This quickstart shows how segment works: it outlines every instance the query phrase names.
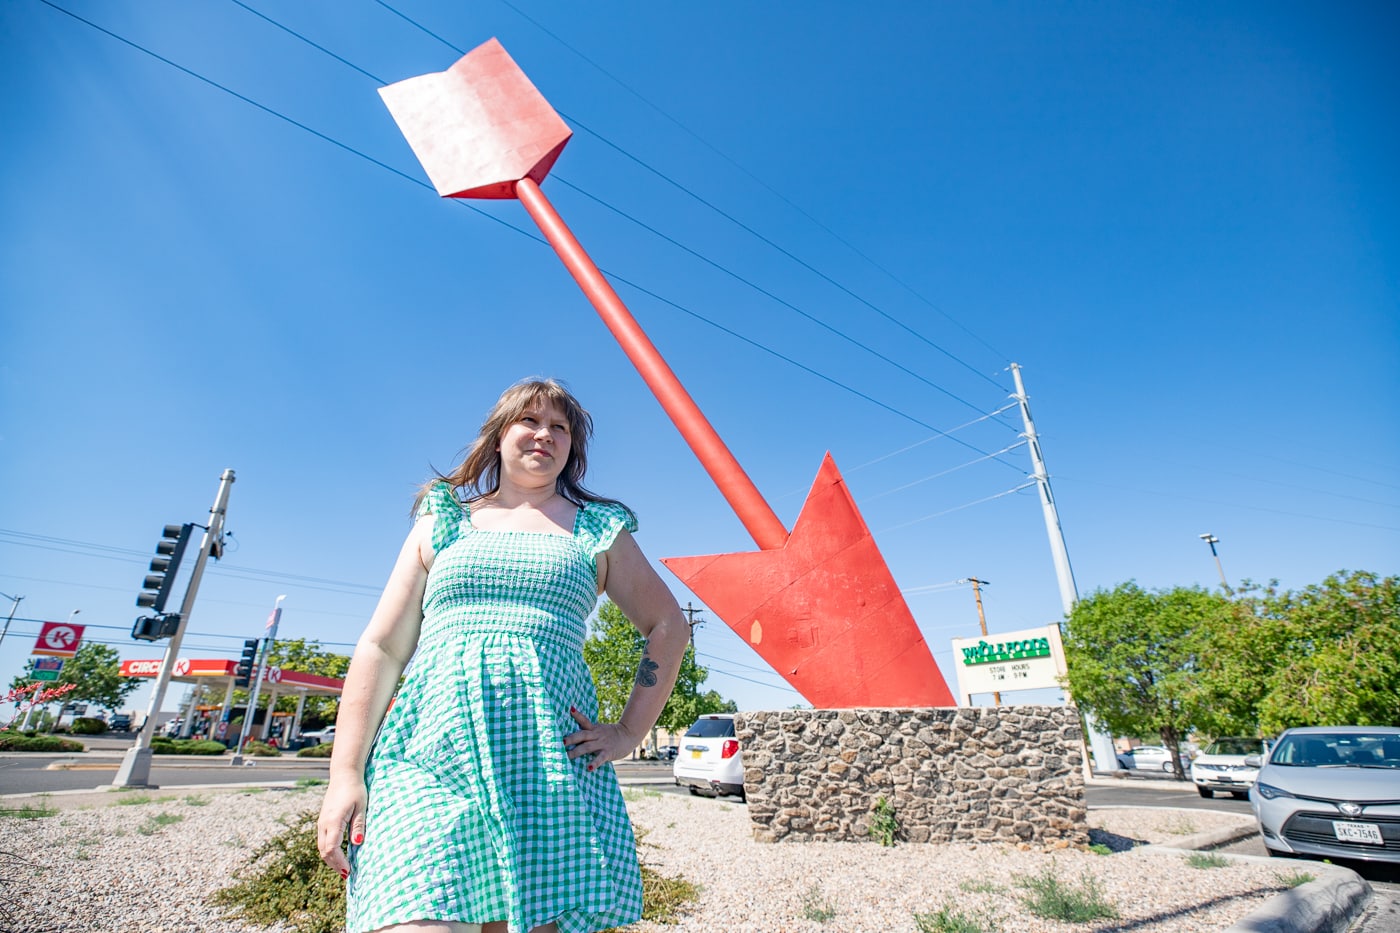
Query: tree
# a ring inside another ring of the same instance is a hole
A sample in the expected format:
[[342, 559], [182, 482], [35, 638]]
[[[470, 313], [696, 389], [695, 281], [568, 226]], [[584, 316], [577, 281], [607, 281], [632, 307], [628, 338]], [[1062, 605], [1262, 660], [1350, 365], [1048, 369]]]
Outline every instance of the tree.
[[1259, 724], [1271, 733], [1291, 726], [1348, 724], [1400, 726], [1400, 577], [1379, 578], [1375, 573], [1341, 571], [1298, 593], [1272, 594], [1264, 600], [1263, 614], [1275, 622], [1279, 652], [1258, 704]]
[[1064, 640], [1068, 672], [1065, 681], [1077, 704], [1119, 735], [1156, 735], [1171, 752], [1175, 774], [1182, 779], [1179, 742], [1200, 719], [1209, 700], [1198, 675], [1214, 634], [1222, 630], [1232, 611], [1228, 597], [1198, 588], [1176, 588], [1148, 593], [1130, 581], [1110, 591], [1098, 590], [1077, 604], [1070, 614]]
[[[79, 645], [75, 656], [66, 660], [57, 680], [44, 686], [51, 687], [73, 684], [75, 688], [65, 697], [65, 702], [85, 702], [111, 709], [119, 709], [127, 697], [141, 686], [140, 680], [120, 676], [120, 654], [110, 646], [85, 641]], [[28, 683], [31, 679], [20, 674], [11, 682], [10, 690]]]
[[[323, 650], [319, 642], [296, 637], [296, 639], [277, 639], [265, 662], [272, 667], [344, 680], [350, 662], [350, 657]], [[303, 711], [303, 723], [331, 723], [335, 717], [336, 699], [331, 697], [308, 696]], [[292, 695], [285, 695], [278, 698], [277, 711], [294, 712], [297, 698]], [[262, 694], [263, 703], [270, 692], [265, 688]], [[244, 703], [248, 693], [242, 692]]]
[[[633, 688], [645, 640], [614, 602], [606, 599], [601, 605], [583, 649], [585, 659], [596, 685], [599, 702], [599, 719], [617, 723]], [[700, 692], [709, 672], [697, 663], [692, 648], [687, 647], [674, 688], [657, 722], [657, 726], [672, 731], [686, 728], [703, 715], [715, 712], [737, 711], [737, 706], [713, 690]]]

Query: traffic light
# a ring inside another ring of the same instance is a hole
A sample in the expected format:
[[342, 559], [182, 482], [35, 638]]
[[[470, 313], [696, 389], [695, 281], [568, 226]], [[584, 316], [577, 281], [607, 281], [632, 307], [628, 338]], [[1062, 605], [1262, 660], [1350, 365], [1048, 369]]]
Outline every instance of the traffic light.
[[250, 684], [251, 679], [259, 646], [259, 640], [254, 639], [245, 640], [241, 657], [236, 667], [234, 685], [241, 688], [247, 688]]
[[149, 566], [150, 573], [144, 578], [143, 591], [137, 595], [136, 606], [153, 609], [157, 614], [163, 611], [194, 525], [187, 523], [183, 525], [166, 525], [161, 539], [156, 546], [157, 555], [151, 559]]
[[181, 618], [180, 613], [169, 613], [153, 616], [143, 616], [136, 619], [132, 632], [132, 639], [152, 641], [171, 637], [177, 632]]

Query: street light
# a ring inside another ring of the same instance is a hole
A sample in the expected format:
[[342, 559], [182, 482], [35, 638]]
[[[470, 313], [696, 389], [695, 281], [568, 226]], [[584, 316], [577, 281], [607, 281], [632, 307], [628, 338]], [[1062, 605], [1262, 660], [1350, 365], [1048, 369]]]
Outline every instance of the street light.
[[1216, 547], [1220, 540], [1211, 533], [1199, 534], [1200, 539], [1207, 543], [1217, 566], [1222, 582], [1222, 586], [1228, 594], [1230, 588], [1227, 579], [1224, 573]]

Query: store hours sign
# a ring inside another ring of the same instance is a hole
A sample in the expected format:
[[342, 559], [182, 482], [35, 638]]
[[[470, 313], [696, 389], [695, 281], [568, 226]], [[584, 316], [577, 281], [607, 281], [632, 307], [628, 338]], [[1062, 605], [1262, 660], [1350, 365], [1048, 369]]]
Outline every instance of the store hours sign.
[[1060, 687], [1059, 679], [1065, 672], [1064, 654], [1058, 625], [1049, 625], [1040, 628], [978, 637], [952, 639], [960, 700], [963, 705], [971, 705], [970, 698], [973, 694]]

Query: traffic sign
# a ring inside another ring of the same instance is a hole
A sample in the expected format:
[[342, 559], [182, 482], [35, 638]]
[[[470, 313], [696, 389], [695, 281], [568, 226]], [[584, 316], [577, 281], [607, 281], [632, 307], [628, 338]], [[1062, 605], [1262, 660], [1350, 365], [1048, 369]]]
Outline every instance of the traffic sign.
[[29, 674], [29, 679], [35, 681], [56, 681], [60, 676], [58, 671], [34, 670]]
[[31, 669], [37, 671], [43, 671], [60, 672], [64, 665], [66, 659], [58, 657], [38, 657], [31, 660]]
[[72, 657], [76, 654], [85, 626], [55, 622], [44, 622], [31, 654], [64, 657]]

